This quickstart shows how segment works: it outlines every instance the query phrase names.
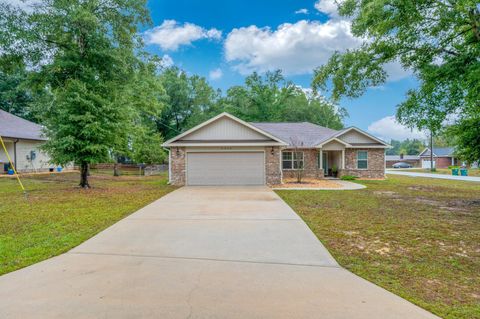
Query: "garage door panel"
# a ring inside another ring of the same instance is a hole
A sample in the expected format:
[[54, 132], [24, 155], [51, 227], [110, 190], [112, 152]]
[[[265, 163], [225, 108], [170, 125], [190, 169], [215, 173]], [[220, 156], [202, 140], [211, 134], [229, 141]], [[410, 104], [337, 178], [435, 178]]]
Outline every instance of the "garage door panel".
[[187, 153], [187, 185], [262, 185], [265, 183], [264, 170], [264, 152], [203, 152], [201, 153]]

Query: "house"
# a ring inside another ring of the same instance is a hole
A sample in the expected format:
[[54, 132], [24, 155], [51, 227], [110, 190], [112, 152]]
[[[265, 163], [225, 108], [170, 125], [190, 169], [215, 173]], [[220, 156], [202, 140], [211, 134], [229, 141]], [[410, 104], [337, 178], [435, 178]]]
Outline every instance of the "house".
[[223, 113], [165, 142], [163, 146], [169, 149], [169, 179], [173, 185], [264, 185], [281, 184], [283, 177], [292, 176], [297, 169], [302, 169], [305, 177], [322, 178], [332, 174], [336, 168], [339, 175], [353, 175], [363, 178], [385, 178], [385, 150], [389, 145], [377, 138], [353, 126], [342, 130], [334, 130], [306, 122], [298, 123], [247, 123], [227, 113]]
[[[433, 167], [438, 168], [448, 168], [449, 166], [458, 165], [459, 163], [458, 159], [454, 155], [454, 147], [435, 148], [434, 146], [433, 151]], [[430, 148], [426, 148], [426, 149], [422, 151], [419, 155], [421, 162], [422, 168], [431, 168], [430, 161]]]
[[387, 168], [391, 168], [394, 164], [400, 162], [404, 162], [409, 164], [413, 167], [420, 167], [421, 161], [420, 162], [420, 157], [417, 155], [407, 155], [402, 154], [398, 155], [386, 155], [386, 166]]
[[[46, 170], [51, 167], [50, 163], [50, 159], [48, 155], [40, 150], [40, 146], [47, 140], [42, 134], [42, 126], [26, 120], [4, 111], [0, 109], [0, 135], [3, 139], [8, 152], [18, 172], [26, 172]], [[0, 145], [0, 173], [5, 173], [9, 167], [9, 161], [2, 147]]]

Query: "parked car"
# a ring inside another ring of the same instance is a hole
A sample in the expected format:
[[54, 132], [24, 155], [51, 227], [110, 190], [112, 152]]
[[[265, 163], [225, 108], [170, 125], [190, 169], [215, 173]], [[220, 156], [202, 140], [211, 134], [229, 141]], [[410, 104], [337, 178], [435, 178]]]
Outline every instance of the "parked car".
[[400, 162], [393, 164], [392, 167], [395, 168], [410, 168], [414, 167], [410, 164], [405, 162]]

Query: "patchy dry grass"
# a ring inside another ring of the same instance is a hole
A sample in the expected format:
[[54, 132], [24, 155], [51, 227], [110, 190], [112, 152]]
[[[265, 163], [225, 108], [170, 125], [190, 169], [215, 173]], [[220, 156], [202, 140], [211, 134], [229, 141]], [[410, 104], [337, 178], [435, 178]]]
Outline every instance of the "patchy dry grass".
[[29, 177], [22, 179], [29, 193], [27, 202], [14, 179], [6, 178], [0, 178], [0, 275], [32, 264], [67, 251], [131, 213], [171, 191], [176, 188], [167, 185], [167, 180], [165, 175], [153, 177], [135, 177], [129, 176], [115, 177], [104, 175], [91, 175], [92, 190], [84, 190], [77, 187], [79, 177], [77, 173], [64, 173]]
[[390, 175], [386, 181], [360, 181], [368, 188], [363, 190], [338, 192], [334, 191], [304, 191], [300, 192], [284, 190], [277, 192], [306, 222], [342, 266], [363, 277], [444, 318], [480, 318], [480, 184], [476, 183], [426, 179]]

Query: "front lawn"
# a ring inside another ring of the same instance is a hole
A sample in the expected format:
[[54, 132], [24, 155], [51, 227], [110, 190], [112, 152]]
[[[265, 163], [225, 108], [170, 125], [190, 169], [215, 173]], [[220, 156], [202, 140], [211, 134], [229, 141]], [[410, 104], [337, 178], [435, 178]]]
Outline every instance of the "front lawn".
[[171, 191], [176, 188], [167, 185], [165, 174], [153, 177], [140, 177], [126, 176], [116, 177], [92, 173], [91, 180], [92, 189], [84, 190], [77, 187], [79, 177], [77, 173], [65, 173], [53, 175], [33, 176], [22, 179], [29, 192], [28, 201], [26, 201], [15, 180], [8, 178], [0, 178], [0, 275], [32, 264], [67, 251], [81, 243], [124, 217]]
[[480, 318], [480, 184], [476, 183], [429, 179], [390, 175], [386, 181], [359, 181], [368, 189], [352, 191], [294, 191], [282, 190], [277, 192], [304, 220], [342, 266], [376, 284], [444, 318]]

